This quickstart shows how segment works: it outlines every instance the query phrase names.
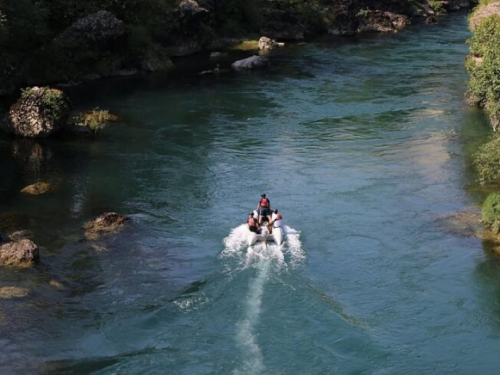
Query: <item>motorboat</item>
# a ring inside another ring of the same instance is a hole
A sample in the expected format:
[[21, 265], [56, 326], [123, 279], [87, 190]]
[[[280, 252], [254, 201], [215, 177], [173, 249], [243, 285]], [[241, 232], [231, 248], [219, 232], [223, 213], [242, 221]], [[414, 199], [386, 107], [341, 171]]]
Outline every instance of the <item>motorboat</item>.
[[[284, 240], [284, 231], [281, 225], [281, 219], [279, 225], [272, 228], [272, 233], [269, 232], [268, 228], [263, 224], [260, 229], [260, 233], [251, 232], [248, 228], [248, 235], [247, 237], [248, 241], [248, 245], [251, 246], [259, 242], [273, 242], [280, 246]], [[256, 211], [254, 211], [254, 216], [257, 220], [258, 216]]]

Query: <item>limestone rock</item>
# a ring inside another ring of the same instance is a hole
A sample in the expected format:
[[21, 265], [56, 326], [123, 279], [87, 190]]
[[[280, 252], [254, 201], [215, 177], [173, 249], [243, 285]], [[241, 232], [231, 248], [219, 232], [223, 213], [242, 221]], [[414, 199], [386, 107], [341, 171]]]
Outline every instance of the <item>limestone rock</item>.
[[45, 182], [40, 182], [33, 184], [26, 187], [21, 190], [21, 193], [31, 195], [40, 195], [45, 194], [53, 190], [53, 186], [49, 183]]
[[8, 286], [6, 287], [0, 287], [0, 299], [4, 299], [21, 298], [25, 297], [29, 294], [29, 290], [30, 289], [17, 287]]
[[269, 60], [266, 58], [262, 56], [253, 56], [248, 58], [236, 61], [231, 66], [233, 69], [237, 71], [253, 69], [267, 67], [269, 64]]
[[10, 108], [6, 119], [2, 126], [4, 130], [21, 136], [33, 138], [41, 138], [46, 137], [58, 131], [64, 126], [69, 115], [70, 107], [70, 102], [66, 95], [61, 91], [56, 89], [34, 87], [23, 91], [21, 98]]
[[126, 222], [130, 219], [123, 215], [113, 212], [106, 212], [94, 220], [87, 222], [84, 226], [85, 231], [85, 235], [90, 239], [97, 239], [100, 235], [108, 233], [117, 232], [123, 230]]
[[39, 248], [35, 243], [28, 239], [24, 239], [22, 240], [8, 243], [0, 246], [0, 265], [6, 265], [19, 266], [24, 267], [31, 266], [39, 262]]
[[271, 50], [279, 46], [279, 44], [274, 40], [264, 36], [260, 38], [258, 44], [259, 50]]

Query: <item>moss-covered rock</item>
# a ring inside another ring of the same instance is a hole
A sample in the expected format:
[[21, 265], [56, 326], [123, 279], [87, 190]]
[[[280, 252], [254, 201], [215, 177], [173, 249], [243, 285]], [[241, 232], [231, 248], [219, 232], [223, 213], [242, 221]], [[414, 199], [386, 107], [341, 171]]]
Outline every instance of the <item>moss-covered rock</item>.
[[60, 90], [44, 87], [45, 88], [34, 87], [23, 90], [21, 98], [10, 108], [7, 118], [2, 123], [3, 130], [25, 137], [36, 138], [46, 137], [62, 129], [66, 123], [68, 118], [71, 105], [67, 96]]

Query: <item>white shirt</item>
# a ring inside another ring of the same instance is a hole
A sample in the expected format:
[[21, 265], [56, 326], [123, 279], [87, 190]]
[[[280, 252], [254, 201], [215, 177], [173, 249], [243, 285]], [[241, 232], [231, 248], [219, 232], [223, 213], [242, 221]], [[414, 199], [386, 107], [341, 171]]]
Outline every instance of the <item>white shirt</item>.
[[277, 214], [273, 212], [272, 215], [272, 220], [274, 223], [274, 227], [277, 228], [282, 226], [282, 220], [276, 220], [275, 222], [275, 220], [277, 216]]

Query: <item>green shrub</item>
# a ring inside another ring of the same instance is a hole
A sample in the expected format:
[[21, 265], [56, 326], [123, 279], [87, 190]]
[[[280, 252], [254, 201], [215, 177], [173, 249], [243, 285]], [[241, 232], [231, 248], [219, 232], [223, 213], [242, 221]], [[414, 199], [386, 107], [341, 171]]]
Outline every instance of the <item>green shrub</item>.
[[477, 170], [480, 184], [493, 184], [500, 183], [500, 136], [496, 135], [489, 141], [480, 147], [474, 156], [474, 164]]
[[435, 13], [441, 13], [445, 12], [445, 9], [442, 1], [436, 0], [430, 0], [428, 3]]
[[494, 193], [489, 195], [483, 205], [482, 215], [482, 219], [485, 224], [489, 225], [496, 234], [500, 234], [500, 193]]
[[476, 28], [473, 36], [469, 41], [471, 54], [482, 58], [482, 64], [474, 64], [470, 63], [466, 64], [468, 70], [471, 77], [469, 84], [469, 90], [471, 94], [478, 98], [480, 102], [485, 103], [485, 109], [491, 119], [494, 128], [498, 127], [500, 118], [500, 16], [494, 15], [483, 20]]

